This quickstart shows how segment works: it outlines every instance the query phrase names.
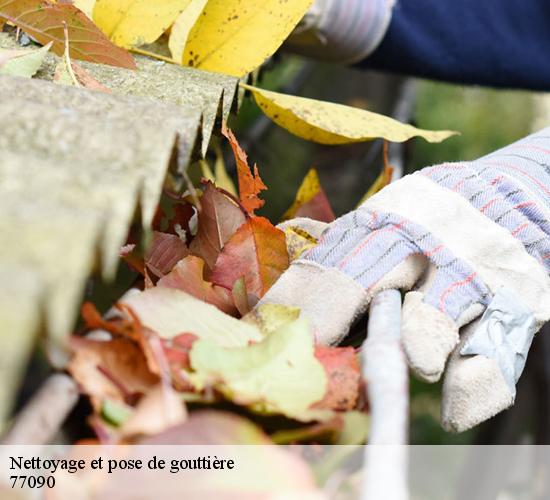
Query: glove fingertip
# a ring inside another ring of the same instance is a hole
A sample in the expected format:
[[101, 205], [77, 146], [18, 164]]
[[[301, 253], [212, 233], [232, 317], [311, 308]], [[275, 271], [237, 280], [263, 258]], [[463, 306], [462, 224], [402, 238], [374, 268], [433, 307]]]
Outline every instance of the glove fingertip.
[[423, 301], [424, 294], [416, 291], [406, 294], [403, 307], [402, 320], [402, 332], [403, 346], [411, 368], [419, 378], [431, 383], [438, 381], [443, 373], [447, 359], [459, 341], [458, 327], [452, 319], [434, 307]]
[[450, 432], [463, 432], [492, 417], [513, 404], [514, 396], [504, 378], [496, 361], [481, 355], [469, 357], [454, 356], [449, 363], [444, 380], [441, 415], [442, 428]]

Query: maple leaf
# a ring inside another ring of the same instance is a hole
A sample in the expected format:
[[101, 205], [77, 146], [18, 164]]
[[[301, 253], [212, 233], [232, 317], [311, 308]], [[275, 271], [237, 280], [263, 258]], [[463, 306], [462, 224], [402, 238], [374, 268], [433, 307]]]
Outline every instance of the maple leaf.
[[215, 187], [211, 182], [207, 182], [204, 192], [201, 198], [201, 209], [198, 215], [198, 232], [190, 245], [190, 250], [192, 254], [202, 258], [211, 270], [214, 266], [219, 254], [226, 243], [246, 220], [246, 215], [238, 204], [228, 196]]
[[212, 282], [231, 290], [238, 279], [244, 277], [247, 292], [253, 294], [258, 298], [262, 297], [288, 267], [289, 261], [284, 232], [274, 227], [267, 219], [260, 217], [252, 217], [242, 225], [225, 245], [217, 260], [211, 278]]
[[255, 210], [263, 206], [265, 201], [258, 198], [258, 194], [262, 191], [267, 189], [259, 175], [257, 165], [254, 165], [254, 171], [252, 173], [247, 160], [247, 156], [238, 143], [232, 131], [223, 124], [222, 129], [222, 133], [229, 141], [235, 157], [237, 167], [240, 201], [249, 214], [253, 215]]
[[64, 54], [65, 44], [64, 27], [67, 26], [70, 43], [70, 57], [83, 60], [131, 69], [136, 69], [136, 65], [131, 55], [125, 50], [114, 45], [84, 13], [73, 5], [66, 3], [56, 3], [46, 0], [4, 0], [0, 5], [0, 20], [8, 21], [20, 28], [43, 45], [53, 41], [52, 51], [61, 56]]
[[329, 409], [341, 411], [353, 410], [356, 407], [359, 395], [361, 374], [359, 365], [355, 351], [353, 347], [334, 347], [319, 345], [315, 346], [315, 356], [322, 364], [327, 375], [328, 381], [327, 391], [323, 399], [312, 407], [320, 409]]
[[236, 315], [237, 311], [232, 296], [231, 292], [224, 288], [212, 284], [204, 279], [204, 269], [205, 263], [203, 259], [195, 256], [189, 255], [178, 262], [172, 270], [158, 281], [157, 286], [162, 287], [175, 288], [186, 292], [203, 301], [213, 305], [227, 314]]

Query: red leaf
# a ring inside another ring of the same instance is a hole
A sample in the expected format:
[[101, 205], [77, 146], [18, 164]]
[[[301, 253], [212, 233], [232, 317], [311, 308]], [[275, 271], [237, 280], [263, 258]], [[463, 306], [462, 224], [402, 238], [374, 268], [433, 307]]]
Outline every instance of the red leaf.
[[244, 277], [247, 292], [261, 298], [287, 268], [289, 262], [284, 233], [272, 225], [267, 219], [260, 217], [253, 217], [240, 227], [223, 249], [217, 261], [211, 278], [213, 282], [231, 290], [238, 279]]
[[204, 279], [204, 267], [205, 263], [201, 258], [189, 255], [178, 262], [171, 272], [158, 281], [157, 286], [162, 287], [175, 288], [186, 292], [201, 300], [217, 307], [228, 314], [236, 315], [237, 311], [232, 298], [231, 292], [222, 287], [216, 286]]
[[20, 28], [43, 45], [53, 41], [52, 50], [59, 55], [63, 55], [65, 47], [64, 27], [65, 23], [68, 29], [71, 58], [83, 60], [131, 69], [136, 69], [136, 65], [130, 53], [112, 43], [86, 15], [74, 6], [69, 4], [56, 4], [46, 0], [4, 0], [0, 6], [0, 20], [9, 21]]
[[234, 154], [237, 166], [240, 200], [245, 209], [253, 216], [255, 210], [263, 206], [265, 201], [258, 198], [258, 194], [262, 191], [267, 189], [259, 175], [257, 165], [254, 165], [254, 172], [252, 173], [248, 163], [246, 154], [239, 145], [234, 135], [231, 130], [227, 128], [224, 123], [222, 129], [222, 133], [229, 141]]
[[360, 368], [355, 351], [353, 347], [333, 347], [317, 345], [315, 349], [315, 356], [324, 366], [328, 379], [328, 385], [327, 392], [322, 400], [314, 405], [314, 408], [330, 409], [334, 410], [343, 411], [354, 409], [356, 407], [359, 395], [360, 381], [361, 377], [360, 372]]
[[238, 205], [226, 195], [214, 187], [212, 183], [208, 182], [201, 198], [201, 209], [198, 216], [198, 232], [191, 243], [190, 248], [191, 253], [202, 258], [206, 263], [210, 270], [213, 268], [220, 253], [222, 248], [235, 232], [246, 220], [246, 215]]
[[295, 217], [306, 217], [315, 220], [328, 223], [335, 220], [335, 215], [324, 191], [320, 191], [306, 203], [296, 211]]
[[297, 217], [305, 217], [323, 222], [334, 222], [335, 216], [328, 199], [324, 191], [321, 186], [316, 169], [312, 168], [304, 178], [292, 205], [283, 216], [283, 221]]

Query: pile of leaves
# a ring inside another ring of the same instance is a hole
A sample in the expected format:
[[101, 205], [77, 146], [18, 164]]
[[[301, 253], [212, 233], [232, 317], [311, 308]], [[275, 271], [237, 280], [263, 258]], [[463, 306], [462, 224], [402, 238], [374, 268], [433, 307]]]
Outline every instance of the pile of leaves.
[[[316, 345], [307, 321], [300, 318], [300, 310], [278, 305], [258, 303], [291, 262], [286, 241], [293, 243], [293, 259], [315, 242], [314, 237], [287, 222], [285, 232], [255, 213], [265, 202], [258, 197], [265, 188], [256, 165], [251, 170], [246, 155], [229, 129], [223, 131], [232, 148], [237, 165], [239, 196], [235, 196], [225, 173], [226, 190], [203, 176], [200, 189], [192, 189], [180, 196], [172, 195], [159, 207], [152, 234], [144, 246], [135, 236], [121, 251], [121, 256], [141, 277], [141, 290], [133, 289], [122, 298], [104, 319], [90, 302], [83, 306], [85, 330], [72, 339], [73, 356], [68, 369], [83, 391], [90, 399], [94, 412], [89, 421], [101, 443], [140, 442], [146, 437], [162, 439], [162, 433], [177, 426], [185, 426], [190, 411], [209, 405], [242, 414], [262, 425], [276, 443], [316, 440], [334, 442], [350, 438], [345, 425], [358, 424], [362, 430], [353, 438], [360, 443], [365, 438], [368, 425], [358, 359], [354, 348]], [[335, 217], [313, 169], [308, 175], [285, 217], [308, 216], [327, 222]], [[240, 421], [221, 413], [217, 418], [231, 418], [231, 422]], [[301, 248], [295, 244], [297, 238], [303, 242]]]

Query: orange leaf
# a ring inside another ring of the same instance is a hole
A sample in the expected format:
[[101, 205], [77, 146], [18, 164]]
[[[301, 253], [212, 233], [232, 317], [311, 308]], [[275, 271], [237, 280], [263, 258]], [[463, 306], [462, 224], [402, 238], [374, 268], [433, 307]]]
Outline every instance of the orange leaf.
[[231, 130], [227, 128], [224, 123], [222, 129], [222, 133], [229, 141], [234, 154], [237, 166], [240, 200], [245, 209], [253, 216], [255, 210], [263, 206], [265, 201], [258, 198], [258, 194], [262, 191], [267, 189], [259, 175], [257, 165], [254, 165], [254, 172], [252, 173], [247, 160], [247, 156], [240, 146]]
[[236, 315], [237, 311], [232, 298], [231, 292], [222, 287], [216, 286], [204, 279], [204, 270], [205, 262], [201, 258], [190, 255], [178, 262], [171, 272], [158, 281], [157, 286], [171, 288], [175, 288], [184, 291], [197, 298], [215, 306], [219, 309], [228, 314]]
[[223, 249], [217, 261], [211, 278], [213, 282], [231, 290], [238, 279], [244, 277], [247, 292], [261, 298], [287, 268], [289, 264], [284, 232], [274, 227], [267, 219], [260, 217], [253, 217], [240, 227]]
[[333, 347], [317, 345], [315, 349], [315, 356], [324, 366], [328, 379], [328, 384], [327, 391], [324, 398], [315, 404], [313, 408], [343, 411], [351, 410], [356, 407], [359, 395], [360, 383], [360, 368], [355, 351], [353, 347]]
[[0, 20], [9, 21], [20, 28], [43, 45], [53, 41], [52, 50], [59, 55], [63, 55], [65, 47], [64, 26], [68, 27], [71, 58], [83, 60], [131, 69], [136, 69], [136, 65], [132, 56], [125, 50], [113, 44], [85, 14], [71, 4], [56, 4], [46, 0], [4, 0], [0, 5]]
[[214, 266], [217, 258], [226, 242], [230, 239], [235, 232], [246, 220], [246, 215], [238, 205], [230, 198], [214, 187], [212, 183], [208, 182], [201, 198], [201, 209], [198, 215], [198, 232], [190, 245], [190, 249], [191, 253], [202, 258], [211, 270]]

